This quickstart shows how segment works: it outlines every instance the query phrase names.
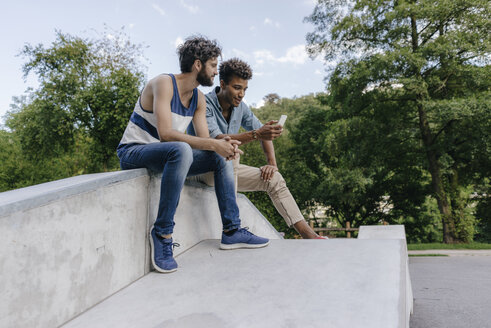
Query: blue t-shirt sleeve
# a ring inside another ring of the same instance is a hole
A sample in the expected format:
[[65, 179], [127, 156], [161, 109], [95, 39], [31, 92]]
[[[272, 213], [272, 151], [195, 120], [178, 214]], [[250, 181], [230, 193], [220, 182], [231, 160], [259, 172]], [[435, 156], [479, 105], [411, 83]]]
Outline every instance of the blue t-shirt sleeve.
[[243, 113], [242, 118], [241, 125], [245, 130], [249, 131], [261, 128], [263, 125], [247, 105], [243, 104], [240, 104], [244, 106], [242, 111]]
[[212, 110], [207, 102], [206, 118], [209, 132], [211, 138], [216, 138], [219, 134], [224, 134], [220, 129], [217, 122], [216, 117], [214, 114], [213, 110]]

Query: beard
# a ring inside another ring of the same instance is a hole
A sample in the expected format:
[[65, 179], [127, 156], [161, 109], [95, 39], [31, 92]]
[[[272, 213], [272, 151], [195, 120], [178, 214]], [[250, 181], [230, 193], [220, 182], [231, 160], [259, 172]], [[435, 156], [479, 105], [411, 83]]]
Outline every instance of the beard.
[[206, 75], [206, 71], [204, 65], [198, 74], [197, 77], [197, 79], [198, 83], [203, 86], [213, 86], [213, 77], [210, 78], [210, 77]]

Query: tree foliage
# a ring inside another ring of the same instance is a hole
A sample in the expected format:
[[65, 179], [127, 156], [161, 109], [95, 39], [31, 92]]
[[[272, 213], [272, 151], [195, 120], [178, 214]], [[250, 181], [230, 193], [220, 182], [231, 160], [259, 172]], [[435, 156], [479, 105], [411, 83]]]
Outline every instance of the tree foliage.
[[[121, 30], [112, 34], [107, 33], [99, 39], [88, 39], [57, 32], [55, 41], [47, 47], [43, 45], [25, 45], [20, 54], [27, 60], [23, 67], [24, 77], [30, 74], [36, 74], [40, 86], [35, 90], [30, 89], [26, 96], [18, 97], [6, 117], [6, 125], [12, 135], [8, 137], [16, 146], [18, 159], [34, 165], [29, 181], [37, 183], [52, 179], [83, 173], [103, 171], [118, 168], [118, 163], [115, 151], [133, 108], [144, 80], [143, 68], [141, 62], [141, 46], [132, 44]], [[75, 164], [72, 168], [50, 173], [42, 169], [36, 169], [37, 165], [50, 163], [64, 158]], [[83, 159], [77, 158], [83, 150]]]
[[[382, 195], [388, 195], [393, 212], [404, 216], [421, 207], [429, 193], [436, 200], [442, 221], [444, 242], [471, 241], [474, 215], [470, 209], [472, 190], [482, 183], [483, 177], [489, 176], [491, 152], [490, 69], [488, 65], [491, 29], [489, 2], [480, 0], [440, 1], [415, 0], [401, 1], [363, 0], [346, 2], [321, 0], [307, 20], [315, 26], [315, 31], [307, 35], [311, 54], [323, 54], [326, 60], [341, 58], [330, 77], [328, 103], [334, 111], [324, 126], [337, 132], [334, 138], [335, 144], [344, 139], [343, 157], [349, 170], [339, 176], [338, 180], [357, 173], [366, 179], [367, 195], [373, 195], [373, 201], [379, 202]], [[322, 158], [320, 162], [330, 167], [328, 160]], [[365, 212], [373, 209], [363, 204]], [[350, 185], [348, 181], [340, 184]]]
[[269, 104], [277, 104], [281, 99], [281, 97], [276, 93], [269, 93], [263, 97], [264, 103], [268, 105]]

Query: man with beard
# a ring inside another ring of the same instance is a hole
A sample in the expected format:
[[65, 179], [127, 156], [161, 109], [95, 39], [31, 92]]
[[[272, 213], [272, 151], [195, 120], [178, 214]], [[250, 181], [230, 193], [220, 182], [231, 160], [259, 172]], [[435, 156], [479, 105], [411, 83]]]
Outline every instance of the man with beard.
[[[306, 222], [277, 167], [274, 149], [272, 140], [280, 136], [283, 130], [283, 126], [277, 125], [278, 121], [270, 121], [263, 125], [257, 118], [250, 109], [242, 100], [248, 87], [248, 82], [252, 77], [252, 71], [249, 65], [240, 59], [233, 58], [220, 64], [220, 85], [206, 95], [207, 109], [206, 115], [210, 136], [218, 140], [231, 138], [244, 144], [256, 140], [261, 143], [267, 162], [267, 164], [259, 168], [249, 166], [238, 163], [238, 158], [234, 162], [234, 168], [237, 181], [237, 191], [266, 191], [270, 197], [275, 207], [289, 227], [294, 227], [303, 238], [310, 239], [328, 239], [316, 234]], [[194, 178], [209, 185], [214, 185], [213, 177], [208, 174], [204, 174]], [[188, 131], [189, 135], [195, 135], [195, 131], [189, 126]], [[239, 134], [241, 126], [247, 131]]]
[[[122, 169], [146, 168], [162, 174], [160, 198], [157, 218], [150, 232], [152, 263], [156, 270], [163, 273], [176, 271], [177, 264], [173, 257], [173, 244], [172, 236], [174, 225], [174, 217], [184, 183], [186, 177], [213, 171], [215, 188], [224, 229], [220, 247], [224, 249], [249, 248], [263, 247], [269, 244], [269, 239], [259, 237], [240, 227], [239, 211], [234, 191], [233, 166], [225, 160], [232, 160], [240, 153], [238, 146], [240, 142], [231, 138], [211, 139], [207, 128], [206, 117], [206, 101], [204, 95], [197, 89], [197, 85], [212, 86], [214, 78], [217, 74], [217, 60], [221, 53], [221, 49], [216, 42], [202, 37], [190, 37], [178, 49], [181, 74], [162, 74], [149, 81], [143, 89], [118, 147], [117, 151]], [[184, 133], [192, 120], [197, 136], [191, 136]]]

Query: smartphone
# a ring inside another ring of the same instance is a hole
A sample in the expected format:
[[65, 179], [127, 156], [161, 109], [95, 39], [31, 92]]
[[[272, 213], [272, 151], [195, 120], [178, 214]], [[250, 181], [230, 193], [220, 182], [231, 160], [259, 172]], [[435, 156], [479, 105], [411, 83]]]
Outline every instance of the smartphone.
[[278, 122], [278, 125], [284, 126], [285, 123], [287, 118], [287, 115], [281, 115], [281, 116]]

